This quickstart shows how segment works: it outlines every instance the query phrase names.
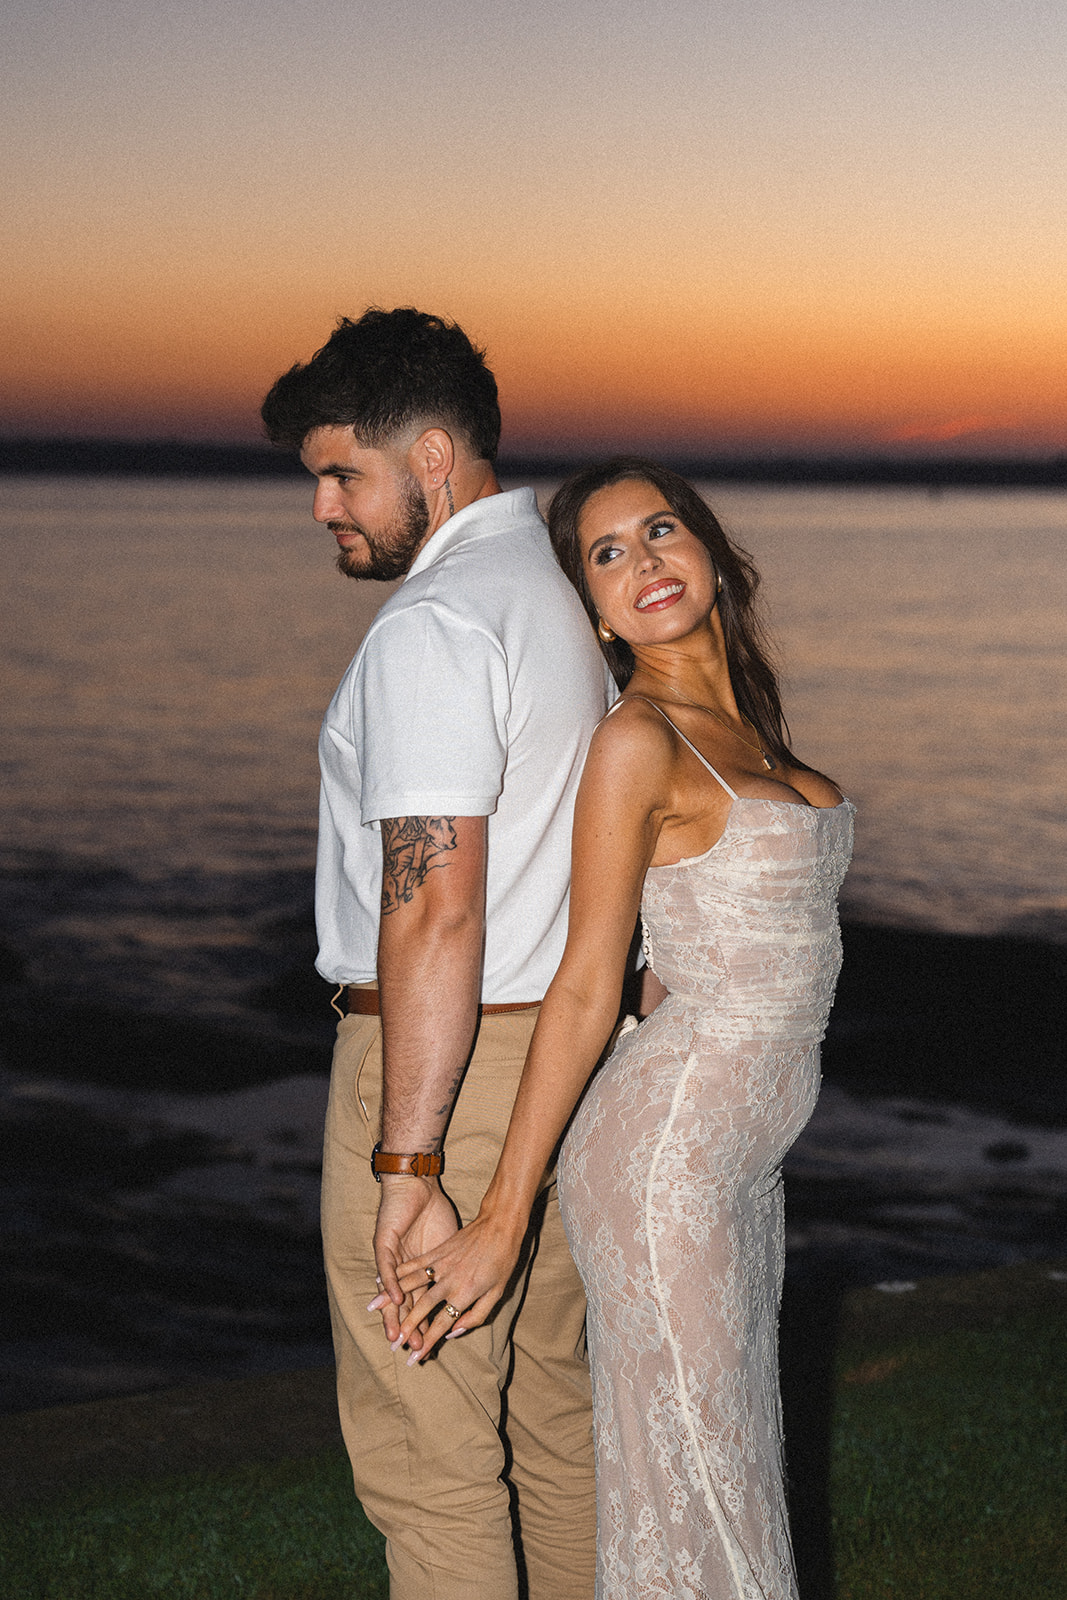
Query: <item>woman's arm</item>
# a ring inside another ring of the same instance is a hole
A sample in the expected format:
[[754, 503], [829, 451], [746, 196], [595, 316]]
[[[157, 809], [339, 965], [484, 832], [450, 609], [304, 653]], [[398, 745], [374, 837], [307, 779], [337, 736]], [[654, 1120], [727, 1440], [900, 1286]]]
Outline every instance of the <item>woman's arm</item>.
[[[402, 1324], [395, 1348], [412, 1338], [434, 1307], [450, 1304], [462, 1313], [455, 1319], [441, 1308], [413, 1346], [412, 1362], [423, 1358], [439, 1339], [482, 1324], [505, 1290], [519, 1257], [533, 1205], [554, 1150], [617, 1019], [626, 959], [645, 875], [658, 838], [671, 747], [658, 730], [632, 714], [613, 717], [598, 730], [590, 749], [576, 802], [568, 937], [562, 962], [543, 1002], [497, 1168], [475, 1220], [442, 1246], [400, 1268], [400, 1287], [419, 1295]], [[435, 1269], [432, 1287], [426, 1281], [426, 1267]]]

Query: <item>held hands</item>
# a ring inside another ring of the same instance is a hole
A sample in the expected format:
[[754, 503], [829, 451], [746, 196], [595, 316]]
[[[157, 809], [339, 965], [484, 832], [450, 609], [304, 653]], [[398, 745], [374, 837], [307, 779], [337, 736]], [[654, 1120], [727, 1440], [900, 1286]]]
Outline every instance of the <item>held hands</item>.
[[400, 1290], [411, 1297], [410, 1308], [399, 1327], [397, 1340], [389, 1340], [395, 1349], [406, 1342], [412, 1350], [407, 1365], [417, 1365], [441, 1340], [454, 1338], [483, 1324], [508, 1287], [520, 1255], [529, 1219], [506, 1222], [481, 1214], [444, 1243], [402, 1261], [395, 1272]]
[[[381, 1311], [386, 1336], [393, 1348], [398, 1349], [403, 1342], [410, 1342], [413, 1351], [421, 1347], [421, 1336], [415, 1327], [410, 1335], [400, 1339], [400, 1313], [409, 1297], [398, 1281], [398, 1266], [419, 1252], [435, 1255], [440, 1247], [459, 1230], [455, 1210], [436, 1179], [382, 1175], [382, 1190], [374, 1239], [374, 1247], [380, 1291], [367, 1308]], [[430, 1308], [423, 1308], [423, 1317]]]

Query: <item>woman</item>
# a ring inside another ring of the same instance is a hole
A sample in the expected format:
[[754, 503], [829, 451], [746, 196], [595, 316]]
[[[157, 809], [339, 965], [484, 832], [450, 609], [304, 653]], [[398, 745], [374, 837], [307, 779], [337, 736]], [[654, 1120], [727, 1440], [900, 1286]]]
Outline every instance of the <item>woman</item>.
[[645, 1022], [625, 1033], [583, 1099], [560, 1153], [559, 1187], [567, 1233], [587, 1288], [598, 1473], [598, 1596], [623, 1597], [788, 1597], [796, 1594], [783, 1488], [776, 1338], [783, 1258], [781, 1160], [812, 1112], [819, 1084], [819, 1050], [840, 960], [835, 897], [850, 856], [853, 809], [833, 784], [790, 753], [775, 680], [751, 609], [758, 576], [685, 480], [653, 464], [627, 457], [577, 474], [554, 497], [549, 526], [558, 559], [585, 602], [623, 693], [593, 737], [576, 807], [569, 941], [544, 1002], [497, 1171], [476, 1220], [445, 1245], [403, 1268], [401, 1286], [417, 1296], [402, 1328], [420, 1361], [441, 1337], [454, 1338], [485, 1321], [514, 1270], [539, 1182], [616, 1020], [631, 930], [640, 906], [648, 961], [668, 995]]

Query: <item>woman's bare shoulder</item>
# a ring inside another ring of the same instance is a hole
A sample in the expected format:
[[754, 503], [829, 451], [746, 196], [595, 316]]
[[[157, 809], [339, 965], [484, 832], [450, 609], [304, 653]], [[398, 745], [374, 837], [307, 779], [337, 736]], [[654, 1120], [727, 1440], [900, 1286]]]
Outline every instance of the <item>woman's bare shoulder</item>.
[[641, 697], [623, 694], [614, 704], [594, 732], [591, 749], [608, 758], [621, 761], [668, 761], [674, 756], [676, 743], [671, 726], [651, 702]]
[[670, 774], [676, 755], [671, 729], [652, 705], [636, 698], [622, 697], [595, 729], [590, 745], [582, 781], [586, 791], [610, 789], [629, 806], [643, 811], [661, 807], [670, 790]]

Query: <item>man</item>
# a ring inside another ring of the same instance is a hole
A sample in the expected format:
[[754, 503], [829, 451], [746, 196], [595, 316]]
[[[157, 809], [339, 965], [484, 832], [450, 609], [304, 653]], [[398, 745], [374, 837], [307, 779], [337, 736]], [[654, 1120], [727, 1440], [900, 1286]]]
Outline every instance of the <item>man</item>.
[[550, 1600], [587, 1600], [593, 1593], [594, 1497], [583, 1296], [560, 1226], [551, 1174], [514, 1290], [492, 1321], [414, 1368], [399, 1343], [398, 1262], [432, 1248], [474, 1215], [496, 1162], [538, 1007], [564, 947], [572, 805], [587, 742], [608, 701], [604, 670], [582, 607], [555, 564], [531, 489], [502, 494], [493, 467], [501, 423], [494, 377], [460, 328], [407, 308], [342, 321], [321, 351], [277, 380], [262, 409], [273, 442], [297, 450], [317, 482], [312, 514], [336, 537], [339, 569], [356, 578], [405, 578], [378, 614], [327, 711], [319, 743], [322, 779], [317, 887], [318, 969], [345, 997], [335, 1052], [324, 1150], [323, 1228], [342, 1424], [360, 1500], [386, 1538], [393, 1600]]

